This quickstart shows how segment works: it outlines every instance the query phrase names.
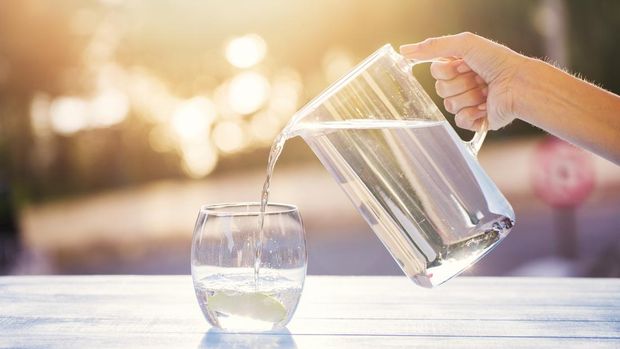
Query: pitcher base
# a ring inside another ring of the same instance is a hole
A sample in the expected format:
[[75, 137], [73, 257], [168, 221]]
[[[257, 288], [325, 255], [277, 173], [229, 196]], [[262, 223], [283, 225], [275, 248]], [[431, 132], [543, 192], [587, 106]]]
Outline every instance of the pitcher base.
[[470, 266], [483, 257], [501, 242], [507, 235], [515, 223], [512, 219], [506, 217], [494, 223], [490, 229], [465, 241], [453, 245], [447, 246], [438, 258], [428, 264], [425, 274], [412, 275], [411, 280], [421, 287], [432, 288], [437, 286], [460, 274]]

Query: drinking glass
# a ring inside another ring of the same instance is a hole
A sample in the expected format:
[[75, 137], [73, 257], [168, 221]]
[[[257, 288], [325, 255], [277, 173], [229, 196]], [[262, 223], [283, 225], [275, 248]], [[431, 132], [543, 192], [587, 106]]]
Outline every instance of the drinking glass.
[[[193, 233], [191, 252], [191, 269], [196, 297], [206, 319], [212, 325], [229, 331], [264, 331], [284, 327], [290, 320], [296, 308], [303, 288], [307, 264], [307, 256], [303, 223], [297, 208], [292, 205], [273, 203], [268, 204], [265, 211], [262, 235], [259, 227], [260, 203], [230, 203], [203, 206], [200, 210]], [[255, 263], [260, 257], [260, 267], [256, 274]]]

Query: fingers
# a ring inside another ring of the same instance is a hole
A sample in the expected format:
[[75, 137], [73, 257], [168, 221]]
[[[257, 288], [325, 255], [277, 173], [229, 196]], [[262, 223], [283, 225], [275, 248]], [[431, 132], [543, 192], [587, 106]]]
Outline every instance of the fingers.
[[455, 96], [449, 97], [444, 99], [444, 104], [447, 111], [451, 113], [456, 114], [460, 112], [464, 108], [470, 107], [474, 107], [482, 104], [486, 102], [486, 95], [488, 94], [488, 90], [486, 86], [479, 86], [474, 88]]
[[469, 72], [467, 73], [458, 75], [450, 80], [436, 80], [435, 86], [437, 93], [440, 97], [445, 98], [455, 96], [465, 92], [479, 86], [480, 85], [479, 80], [476, 79], [477, 75], [473, 72]]
[[468, 107], [460, 110], [455, 116], [455, 122], [458, 127], [474, 131], [478, 131], [481, 125], [482, 119], [487, 117], [486, 105], [482, 106]]
[[[480, 119], [484, 117], [490, 117], [489, 124], [490, 129], [500, 127], [508, 123], [496, 120], [501, 117], [510, 121], [516, 116], [511, 114], [513, 101], [506, 89], [511, 87], [502, 86], [502, 81], [513, 81], [514, 74], [519, 71], [519, 67], [527, 62], [526, 58], [500, 44], [470, 33], [459, 34], [427, 39], [419, 43], [403, 45], [400, 50], [402, 55], [409, 59], [418, 60], [435, 60], [439, 58], [449, 58], [449, 62], [436, 62], [431, 65], [431, 72], [436, 81], [437, 94], [444, 98], [444, 103], [447, 111], [456, 115], [456, 122], [458, 126], [469, 129], [476, 129], [479, 125]], [[490, 87], [492, 94], [492, 99], [489, 108], [490, 112], [486, 111], [487, 96]], [[509, 112], [497, 112], [505, 109]]]
[[487, 116], [486, 107], [486, 100], [488, 93], [488, 88], [484, 80], [476, 73], [461, 59], [453, 59], [449, 61], [435, 62], [431, 65], [431, 74], [437, 80], [435, 86], [438, 95], [443, 98], [445, 107], [448, 112], [455, 114], [455, 121], [459, 127], [472, 130], [478, 130], [481, 119]]
[[471, 69], [483, 77], [488, 81], [492, 81], [502, 74], [507, 69], [512, 67], [520, 61], [520, 55], [506, 47], [502, 45], [471, 33], [466, 32], [458, 34], [427, 39], [421, 42], [413, 44], [402, 45], [400, 49], [401, 54], [406, 58], [416, 60], [433, 60], [444, 57], [454, 57], [463, 59]]
[[449, 57], [453, 56], [458, 57], [465, 57], [469, 51], [477, 42], [479, 37], [474, 34], [465, 32], [459, 34], [433, 38], [430, 38], [418, 43], [403, 45], [400, 48], [401, 54], [407, 58], [412, 59], [426, 60], [441, 57]]
[[442, 80], [450, 80], [454, 78], [460, 74], [471, 70], [468, 65], [464, 63], [462, 59], [457, 59], [449, 61], [441, 61], [433, 62], [430, 67], [431, 74], [435, 79]]

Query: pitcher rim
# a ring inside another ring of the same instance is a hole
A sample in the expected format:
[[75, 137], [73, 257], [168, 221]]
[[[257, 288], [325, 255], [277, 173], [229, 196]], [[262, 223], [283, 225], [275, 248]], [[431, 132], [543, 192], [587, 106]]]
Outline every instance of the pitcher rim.
[[385, 52], [393, 53], [397, 53], [391, 44], [387, 43], [380, 47], [344, 75], [339, 78], [319, 93], [320, 94], [308, 102], [291, 117], [291, 120], [295, 120], [300, 116], [305, 116], [308, 111], [323, 103], [327, 99], [342, 88], [343, 83], [358, 75], [377, 59], [376, 58]]

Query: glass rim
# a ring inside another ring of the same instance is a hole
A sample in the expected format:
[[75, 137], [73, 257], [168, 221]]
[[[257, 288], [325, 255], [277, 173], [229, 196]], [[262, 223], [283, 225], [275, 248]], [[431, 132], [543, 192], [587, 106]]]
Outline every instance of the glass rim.
[[[209, 215], [224, 216], [256, 216], [260, 215], [260, 210], [261, 202], [232, 202], [230, 203], [226, 203], [208, 204], [201, 206], [200, 211], [201, 213], [205, 213]], [[284, 214], [294, 212], [298, 212], [298, 209], [296, 205], [280, 203], [274, 203], [268, 202], [264, 215]], [[239, 208], [241, 207], [246, 207], [246, 211], [236, 211], [235, 208]]]

